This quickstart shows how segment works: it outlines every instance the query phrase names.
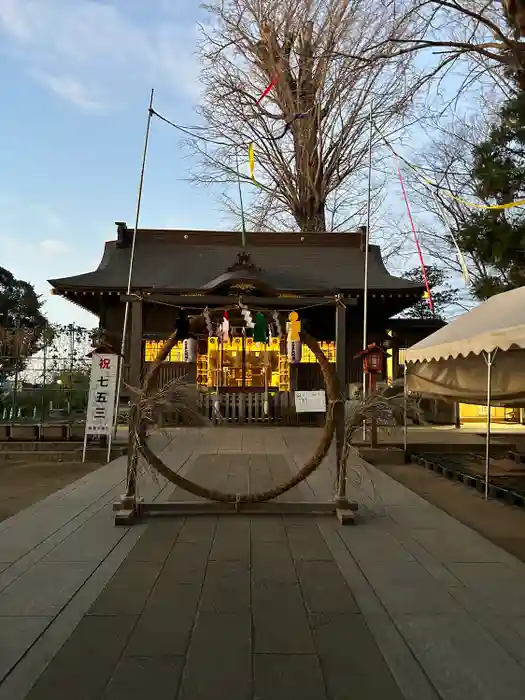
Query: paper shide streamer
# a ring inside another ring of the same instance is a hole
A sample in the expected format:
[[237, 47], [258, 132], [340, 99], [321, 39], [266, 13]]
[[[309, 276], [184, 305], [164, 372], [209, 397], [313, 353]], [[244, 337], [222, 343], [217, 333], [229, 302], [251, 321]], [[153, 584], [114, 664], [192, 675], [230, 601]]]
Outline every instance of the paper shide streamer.
[[255, 324], [252, 318], [252, 314], [246, 305], [239, 301], [239, 306], [241, 310], [241, 314], [245, 322], [246, 328], [250, 329], [254, 329]]
[[227, 343], [229, 340], [229, 335], [230, 325], [227, 311], [224, 311], [223, 320], [220, 329], [221, 335], [223, 342]]
[[208, 307], [205, 307], [203, 314], [207, 330], [210, 337], [213, 336], [213, 327], [210, 314]]
[[275, 326], [276, 332], [276, 336], [280, 338], [282, 334], [282, 329], [280, 321], [280, 319], [278, 311], [273, 311], [272, 316]]

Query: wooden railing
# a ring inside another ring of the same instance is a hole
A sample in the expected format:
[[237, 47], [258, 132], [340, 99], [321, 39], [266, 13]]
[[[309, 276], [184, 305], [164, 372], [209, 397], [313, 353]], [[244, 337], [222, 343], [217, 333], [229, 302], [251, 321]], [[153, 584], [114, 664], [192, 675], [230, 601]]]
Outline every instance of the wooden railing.
[[227, 392], [217, 395], [213, 392], [200, 394], [200, 408], [204, 416], [214, 424], [221, 425], [232, 423], [245, 424], [313, 425], [321, 424], [324, 420], [324, 414], [297, 414], [293, 402], [292, 395], [288, 392], [277, 392], [269, 394], [267, 407], [265, 407], [265, 398], [263, 392], [244, 392]]
[[[321, 425], [324, 421], [324, 414], [296, 414], [292, 393], [287, 392], [270, 392], [268, 398], [268, 410], [266, 414], [264, 403], [264, 391], [237, 391], [219, 390], [218, 407], [216, 408], [216, 393], [210, 388], [199, 393], [199, 410], [205, 418], [218, 425], [242, 423], [247, 424], [315, 425]], [[158, 379], [158, 386], [164, 385], [175, 378], [185, 376], [189, 382], [195, 381], [195, 366], [181, 363], [165, 363], [162, 367]], [[180, 418], [174, 414], [165, 413], [162, 422], [164, 426], [172, 426], [181, 424]]]

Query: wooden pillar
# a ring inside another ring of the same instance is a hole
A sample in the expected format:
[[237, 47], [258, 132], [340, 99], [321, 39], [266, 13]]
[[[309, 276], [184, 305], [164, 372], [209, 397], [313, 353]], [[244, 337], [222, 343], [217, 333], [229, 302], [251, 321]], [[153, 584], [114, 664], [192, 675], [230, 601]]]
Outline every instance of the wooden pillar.
[[336, 440], [337, 477], [337, 492], [335, 497], [336, 515], [342, 525], [355, 523], [354, 512], [357, 508], [357, 504], [349, 502], [346, 491], [346, 464], [343, 458], [345, 433], [345, 405], [347, 393], [347, 347], [346, 324], [346, 307], [342, 300], [338, 297], [336, 307], [336, 370], [341, 388], [340, 400], [335, 404]]
[[392, 354], [392, 383], [394, 384], [399, 377], [399, 372], [400, 368], [399, 361], [399, 338], [396, 331], [393, 331], [391, 337], [392, 341], [390, 350]]
[[[375, 449], [378, 445], [378, 435], [377, 414], [375, 406], [372, 411], [371, 422], [371, 447]], [[368, 374], [369, 382], [369, 386], [370, 388], [366, 395], [373, 395], [376, 391], [376, 378], [375, 374]]]
[[142, 300], [134, 300], [131, 305], [131, 329], [128, 354], [129, 360], [129, 376], [128, 381], [129, 385], [137, 388], [141, 386], [142, 373], [143, 351], [143, 304]]
[[[143, 318], [143, 305], [142, 300], [133, 300], [131, 304], [131, 325], [128, 348], [129, 371], [127, 383], [133, 388], [140, 389], [142, 377], [142, 352]], [[138, 456], [134, 447], [133, 432], [140, 417], [137, 408], [133, 407], [130, 411], [129, 420], [127, 465], [127, 485], [126, 496], [130, 498], [135, 498], [136, 494], [136, 471]], [[135, 398], [133, 395], [131, 398], [133, 404]]]
[[336, 371], [339, 381], [341, 389], [341, 400], [334, 406], [336, 425], [335, 433], [336, 443], [336, 459], [338, 474], [338, 487], [337, 500], [346, 499], [346, 480], [343, 476], [342, 471], [344, 467], [342, 457], [344, 449], [345, 425], [346, 374], [347, 354], [346, 323], [346, 307], [340, 300], [336, 305], [336, 317], [335, 321], [336, 329]]

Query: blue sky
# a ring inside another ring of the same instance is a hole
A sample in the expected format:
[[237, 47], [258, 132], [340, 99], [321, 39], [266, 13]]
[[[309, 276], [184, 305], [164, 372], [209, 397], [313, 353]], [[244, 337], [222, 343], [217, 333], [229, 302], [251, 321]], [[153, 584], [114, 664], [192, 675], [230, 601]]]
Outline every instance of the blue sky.
[[[194, 0], [0, 0], [0, 83], [3, 97], [0, 119], [0, 264], [21, 278], [30, 281], [46, 299], [46, 312], [53, 321], [94, 326], [95, 318], [62, 299], [50, 297], [46, 279], [85, 272], [98, 266], [105, 240], [115, 238], [115, 220], [134, 221], [140, 163], [150, 88], [156, 89], [155, 108], [182, 123], [195, 123], [193, 112], [198, 96], [198, 64], [195, 54], [199, 8]], [[223, 216], [212, 193], [182, 181], [191, 165], [174, 129], [154, 120], [140, 223], [149, 227], [219, 227]]]
[[[115, 221], [122, 220], [133, 225], [149, 93], [155, 87], [155, 109], [179, 123], [193, 124], [199, 96], [199, 64], [196, 56], [197, 22], [205, 18], [196, 0], [0, 0], [0, 83], [3, 98], [0, 113], [0, 263], [18, 277], [33, 283], [46, 300], [45, 310], [52, 321], [93, 326], [97, 319], [64, 300], [50, 295], [47, 279], [81, 273], [95, 268], [100, 260], [105, 240], [116, 238]], [[152, 128], [141, 216], [142, 226], [165, 228], [227, 228], [227, 221], [216, 200], [217, 193], [185, 182], [192, 165], [176, 131], [155, 119]], [[405, 213], [396, 188], [396, 206], [403, 220]], [[413, 248], [407, 222], [407, 244]], [[418, 265], [416, 256], [406, 266]]]

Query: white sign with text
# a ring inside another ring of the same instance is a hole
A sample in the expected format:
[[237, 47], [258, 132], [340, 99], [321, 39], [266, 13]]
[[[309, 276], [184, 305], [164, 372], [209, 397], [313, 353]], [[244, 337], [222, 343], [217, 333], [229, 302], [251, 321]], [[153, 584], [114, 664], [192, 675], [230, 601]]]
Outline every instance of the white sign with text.
[[86, 435], [99, 436], [108, 436], [112, 433], [118, 364], [118, 356], [114, 354], [105, 354], [93, 353], [92, 358], [88, 405], [86, 419]]
[[305, 412], [326, 412], [326, 398], [324, 390], [320, 390], [316, 391], [295, 391], [295, 404], [296, 412], [300, 413]]

